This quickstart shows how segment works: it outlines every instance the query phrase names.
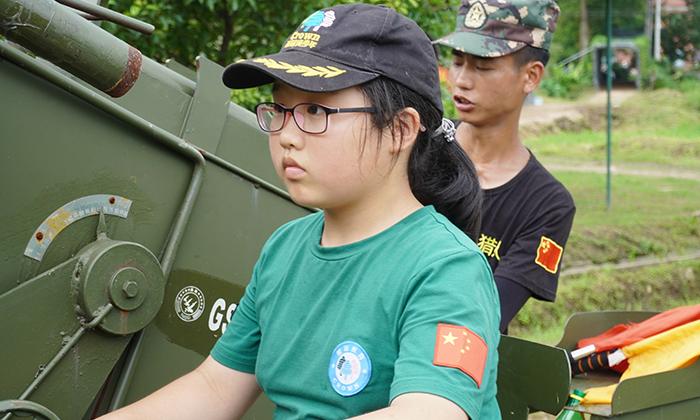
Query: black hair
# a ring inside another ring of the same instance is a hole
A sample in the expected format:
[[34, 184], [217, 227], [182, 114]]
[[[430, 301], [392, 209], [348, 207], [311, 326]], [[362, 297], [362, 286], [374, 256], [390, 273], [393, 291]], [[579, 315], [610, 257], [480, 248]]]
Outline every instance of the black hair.
[[528, 63], [535, 61], [540, 61], [545, 67], [549, 60], [549, 52], [543, 49], [530, 46], [531, 45], [527, 45], [513, 54], [514, 59], [516, 67], [521, 67]]
[[[427, 129], [420, 132], [410, 153], [408, 163], [408, 177], [411, 190], [417, 199], [424, 205], [431, 205], [474, 240], [479, 233], [481, 222], [482, 195], [475, 169], [471, 161], [456, 140], [448, 142], [444, 136], [434, 136], [435, 131], [442, 125], [442, 113], [426, 98], [399, 83], [383, 76], [359, 86], [369, 103], [378, 110], [371, 117], [374, 126], [381, 130], [388, 128], [392, 131], [392, 137], [396, 138], [397, 134], [394, 128], [395, 117], [406, 107], [413, 107], [421, 117], [421, 125]], [[403, 133], [398, 133], [400, 143], [404, 140]]]

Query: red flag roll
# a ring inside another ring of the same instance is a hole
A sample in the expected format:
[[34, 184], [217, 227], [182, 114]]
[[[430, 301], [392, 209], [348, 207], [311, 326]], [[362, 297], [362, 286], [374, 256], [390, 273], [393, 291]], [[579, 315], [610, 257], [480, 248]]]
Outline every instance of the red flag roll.
[[578, 342], [578, 347], [581, 348], [590, 345], [595, 345], [595, 352], [601, 352], [618, 349], [684, 324], [698, 320], [700, 320], [700, 304], [696, 305], [675, 308], [661, 313], [639, 323], [622, 324], [618, 324], [597, 336], [583, 339]]

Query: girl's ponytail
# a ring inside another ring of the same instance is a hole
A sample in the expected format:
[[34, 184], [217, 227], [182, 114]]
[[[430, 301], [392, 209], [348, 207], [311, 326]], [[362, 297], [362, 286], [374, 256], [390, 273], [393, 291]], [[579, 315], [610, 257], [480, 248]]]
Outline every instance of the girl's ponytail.
[[416, 109], [426, 130], [418, 135], [408, 160], [408, 176], [411, 189], [416, 198], [424, 205], [432, 205], [475, 241], [480, 230], [481, 218], [482, 195], [475, 168], [458, 143], [449, 134], [449, 128], [443, 125], [441, 113], [430, 101], [397, 82], [383, 77], [380, 77], [362, 85], [361, 88], [371, 105], [378, 109], [378, 113], [372, 114], [374, 125], [381, 129], [393, 126], [393, 121], [397, 114], [407, 107]]

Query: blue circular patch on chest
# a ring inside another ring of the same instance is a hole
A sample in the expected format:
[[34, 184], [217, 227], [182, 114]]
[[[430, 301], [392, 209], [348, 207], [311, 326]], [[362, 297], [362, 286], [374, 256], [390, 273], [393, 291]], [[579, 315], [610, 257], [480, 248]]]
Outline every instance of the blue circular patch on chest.
[[328, 374], [330, 382], [334, 390], [339, 394], [343, 396], [351, 396], [356, 394], [363, 390], [369, 382], [371, 375], [371, 361], [367, 352], [357, 343], [353, 341], [344, 341], [336, 346], [331, 356]]

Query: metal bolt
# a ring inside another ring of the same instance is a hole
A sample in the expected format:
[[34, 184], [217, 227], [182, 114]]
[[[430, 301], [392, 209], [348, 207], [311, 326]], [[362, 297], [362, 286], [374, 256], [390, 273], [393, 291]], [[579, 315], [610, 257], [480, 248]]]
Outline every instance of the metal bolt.
[[125, 282], [122, 288], [124, 295], [128, 298], [133, 298], [137, 296], [139, 289], [138, 283], [134, 282], [136, 281], [128, 280], [130, 281]]

